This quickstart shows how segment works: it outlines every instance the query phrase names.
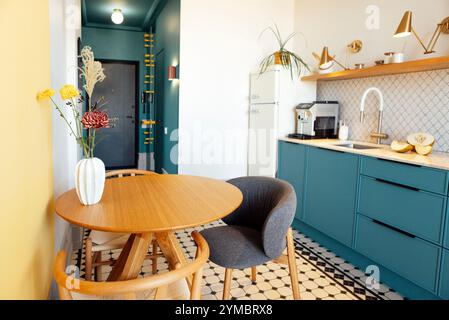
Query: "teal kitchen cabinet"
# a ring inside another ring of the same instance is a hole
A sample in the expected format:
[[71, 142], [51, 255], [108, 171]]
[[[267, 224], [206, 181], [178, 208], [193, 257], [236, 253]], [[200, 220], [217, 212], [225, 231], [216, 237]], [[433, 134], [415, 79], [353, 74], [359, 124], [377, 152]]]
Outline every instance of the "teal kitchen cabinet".
[[298, 198], [298, 209], [296, 217], [296, 224], [304, 233], [317, 241], [322, 242], [339, 255], [363, 269], [369, 264], [378, 264], [384, 272], [383, 278], [387, 284], [408, 298], [417, 299], [440, 298], [449, 299], [449, 205], [448, 195], [449, 175], [447, 171], [348, 153], [330, 150], [309, 145], [295, 144], [282, 141], [279, 144], [279, 160], [278, 177], [288, 181], [295, 187]]
[[382, 180], [361, 176], [360, 187], [360, 196], [358, 204], [358, 212], [373, 219], [375, 219], [412, 234], [441, 245], [443, 232], [442, 223], [444, 219], [446, 208], [446, 198], [440, 195], [403, 186], [398, 185]]
[[447, 210], [445, 222], [446, 227], [445, 230], [445, 239], [443, 243], [443, 246], [447, 249], [449, 249], [449, 199], [448, 197]]
[[359, 160], [358, 156], [352, 154], [316, 148], [308, 149], [306, 177], [307, 184], [305, 196], [304, 211], [304, 216], [303, 221], [318, 230], [330, 237], [335, 239], [348, 246], [352, 246], [355, 215], [355, 207], [356, 203]]
[[278, 155], [279, 159], [278, 164], [278, 178], [289, 182], [295, 189], [297, 197], [297, 205], [296, 218], [301, 219], [303, 214], [302, 205], [304, 198], [305, 173], [306, 163], [306, 154], [307, 148], [302, 145], [280, 141], [279, 144], [279, 150]]
[[355, 249], [367, 257], [380, 264], [403, 277], [432, 292], [436, 292], [439, 258], [442, 251], [440, 247], [401, 231], [388, 225], [358, 214], [357, 233], [355, 244]]
[[439, 296], [444, 299], [449, 300], [449, 250], [444, 250], [443, 254], [442, 265], [440, 280], [440, 285]]

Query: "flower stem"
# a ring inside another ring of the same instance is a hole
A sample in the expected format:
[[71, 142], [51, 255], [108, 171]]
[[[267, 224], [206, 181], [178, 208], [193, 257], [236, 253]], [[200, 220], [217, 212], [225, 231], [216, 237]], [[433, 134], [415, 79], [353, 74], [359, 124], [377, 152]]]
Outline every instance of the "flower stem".
[[[83, 149], [85, 156], [88, 157], [88, 151], [86, 147], [87, 147], [83, 138], [82, 135], [75, 133], [74, 129], [73, 128], [67, 119], [65, 115], [60, 108], [53, 99], [53, 98], [50, 97], [50, 99], [62, 118], [63, 118], [70, 130], [73, 136], [75, 137], [76, 141]], [[78, 126], [78, 122], [76, 118], [75, 121], [75, 123], [76, 121]]]
[[59, 107], [51, 97], [50, 98], [50, 99], [56, 108], [60, 115], [64, 120], [68, 126], [72, 133], [75, 137], [77, 140], [78, 136], [75, 133], [72, 127], [65, 116], [65, 115]]
[[93, 159], [94, 155], [95, 141], [96, 134], [96, 130], [94, 128], [93, 131], [92, 135], [93, 135], [91, 147], [90, 152], [91, 150], [91, 156]]

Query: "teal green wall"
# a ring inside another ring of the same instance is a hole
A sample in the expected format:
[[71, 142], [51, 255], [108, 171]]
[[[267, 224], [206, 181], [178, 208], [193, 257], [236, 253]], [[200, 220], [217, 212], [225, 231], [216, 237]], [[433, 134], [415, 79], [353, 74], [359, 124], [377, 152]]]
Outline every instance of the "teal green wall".
[[[149, 115], [147, 115], [143, 114], [143, 107], [140, 101], [140, 94], [143, 89], [144, 77], [145, 73], [144, 56], [145, 52], [143, 38], [144, 40], [144, 32], [127, 31], [107, 29], [83, 27], [82, 32], [82, 45], [92, 47], [96, 59], [105, 59], [131, 61], [139, 62], [139, 77], [140, 79], [138, 84], [139, 88], [139, 119], [149, 118]], [[149, 151], [147, 145], [144, 145], [143, 129], [139, 129], [139, 152], [144, 153]], [[150, 110], [146, 110], [150, 115]]]
[[[156, 19], [154, 24], [156, 41], [155, 54], [164, 49], [165, 55], [165, 65], [162, 70], [167, 70], [169, 65], [177, 65], [178, 69], [177, 72], [179, 77], [180, 70], [179, 65], [180, 31], [180, 0], [168, 0]], [[168, 128], [169, 134], [164, 136], [162, 140], [155, 142], [164, 144], [164, 152], [169, 153], [172, 148], [177, 147], [177, 141], [170, 141], [170, 133], [179, 128], [179, 81], [168, 81], [166, 77], [160, 81], [164, 81], [164, 126]], [[171, 162], [168, 153], [164, 157], [163, 168], [169, 173], [174, 174], [178, 173], [178, 168], [177, 164]]]

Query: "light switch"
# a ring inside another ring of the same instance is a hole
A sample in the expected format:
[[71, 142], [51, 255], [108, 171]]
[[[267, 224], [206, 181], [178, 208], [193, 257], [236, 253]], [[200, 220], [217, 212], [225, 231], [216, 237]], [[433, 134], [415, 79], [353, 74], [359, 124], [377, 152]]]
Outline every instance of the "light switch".
[[164, 134], [167, 135], [168, 133], [168, 128], [166, 127], [164, 127]]

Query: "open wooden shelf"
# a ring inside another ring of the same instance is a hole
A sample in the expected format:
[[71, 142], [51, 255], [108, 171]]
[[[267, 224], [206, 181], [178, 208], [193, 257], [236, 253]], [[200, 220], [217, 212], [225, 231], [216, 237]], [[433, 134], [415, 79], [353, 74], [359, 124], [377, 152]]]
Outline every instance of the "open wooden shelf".
[[426, 71], [444, 69], [449, 69], [449, 56], [444, 57], [440, 57], [418, 60], [401, 63], [380, 65], [357, 70], [344, 70], [327, 74], [315, 74], [302, 77], [302, 81], [331, 81], [351, 79], [390, 75]]

